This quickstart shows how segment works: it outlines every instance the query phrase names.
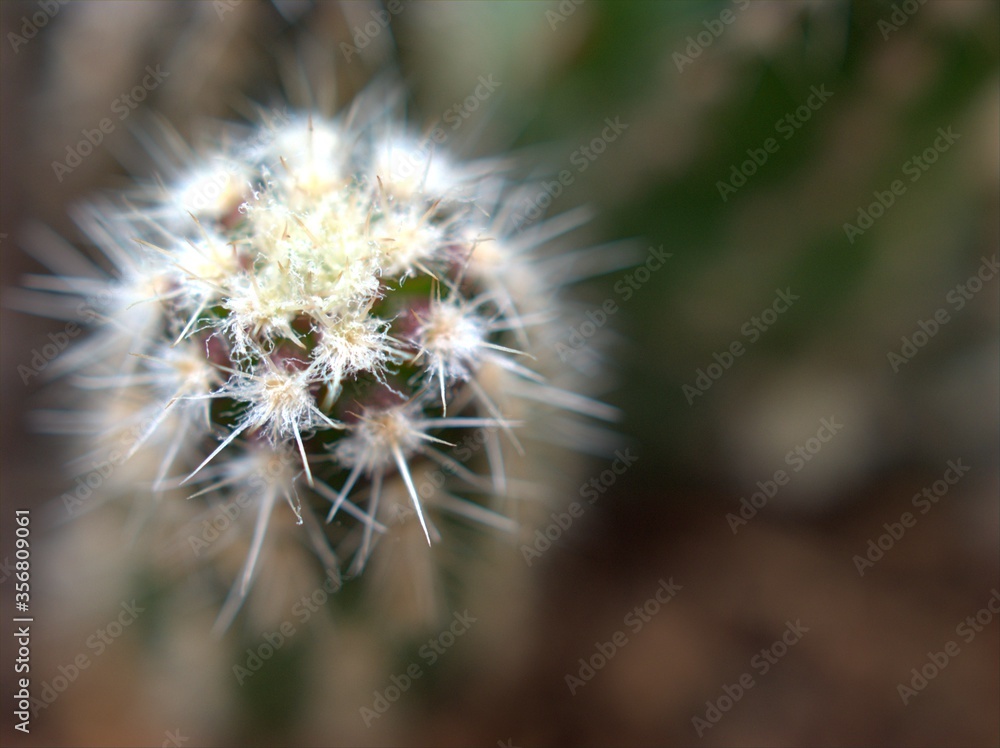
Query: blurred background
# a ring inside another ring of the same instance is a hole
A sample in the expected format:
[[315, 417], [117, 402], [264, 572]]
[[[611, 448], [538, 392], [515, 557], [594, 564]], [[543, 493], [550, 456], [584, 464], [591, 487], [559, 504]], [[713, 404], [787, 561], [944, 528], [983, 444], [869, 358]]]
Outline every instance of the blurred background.
[[[1000, 737], [1000, 615], [1000, 599], [998, 245], [1000, 238], [1000, 19], [996, 2], [973, 0], [877, 2], [309, 2], [5, 2], [2, 10], [1, 251], [4, 292], [41, 266], [21, 249], [29, 225], [42, 224], [76, 240], [67, 206], [150, 169], [141, 136], [164, 118], [186, 139], [206, 130], [211, 119], [251, 116], [250, 102], [303, 101], [297, 65], [325, 68], [331, 82], [314, 96], [344, 101], [392, 70], [407, 83], [409, 119], [418, 127], [457, 123], [448, 145], [469, 156], [511, 152], [537, 189], [523, 207], [525, 223], [583, 204], [594, 211], [585, 241], [597, 244], [631, 237], [641, 264], [581, 283], [565, 339], [574, 356], [593, 356], [587, 334], [604, 313], [612, 345], [603, 347], [616, 383], [604, 397], [627, 414], [620, 428], [637, 459], [619, 476], [600, 457], [583, 464], [577, 483], [602, 492], [529, 569], [535, 588], [512, 650], [477, 644], [475, 628], [370, 731], [361, 720], [324, 726], [311, 716], [335, 707], [299, 686], [211, 717], [186, 712], [170, 692], [136, 685], [161, 679], [128, 636], [37, 718], [29, 739], [11, 730], [11, 668], [4, 643], [4, 743], [15, 745], [851, 745], [999, 745]], [[11, 549], [13, 507], [36, 506], [65, 489], [49, 440], [29, 431], [26, 413], [37, 404], [37, 379], [25, 384], [17, 370], [60, 324], [7, 310], [2, 313], [3, 541]], [[51, 600], [34, 645], [39, 682], [55, 676], [109, 611], [83, 621]], [[157, 64], [168, 74], [94, 152], [66, 174], [52, 169], [121, 96]], [[3, 573], [3, 611], [11, 611], [13, 582]], [[347, 709], [373, 700], [368, 688]]]

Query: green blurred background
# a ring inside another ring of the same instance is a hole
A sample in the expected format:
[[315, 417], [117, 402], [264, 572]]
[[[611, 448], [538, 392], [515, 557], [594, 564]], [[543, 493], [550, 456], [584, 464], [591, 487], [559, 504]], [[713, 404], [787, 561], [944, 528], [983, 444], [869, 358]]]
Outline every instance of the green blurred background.
[[[49, 167], [146, 65], [165, 60], [171, 76], [130, 123], [144, 127], [155, 110], [189, 137], [206, 117], [240, 117], [247, 99], [269, 103], [283, 86], [295, 98], [294, 60], [335, 72], [339, 102], [395, 68], [408, 85], [410, 120], [428, 128], [474, 92], [482, 75], [501, 83], [448, 142], [466, 156], [511, 151], [523, 162], [528, 195], [538, 195], [563, 170], [570, 175], [548, 214], [588, 204], [596, 217], [573, 240], [596, 244], [631, 238], [622, 259], [660, 246], [671, 257], [625, 294], [631, 270], [619, 269], [579, 284], [566, 338], [611, 298], [616, 304], [608, 325], [575, 353], [583, 364], [603, 355], [609, 375], [594, 374], [592, 385], [627, 414], [621, 429], [640, 459], [535, 568], [542, 592], [525, 625], [529, 653], [503, 669], [450, 666], [433, 689], [411, 700], [394, 740], [414, 745], [995, 745], [1000, 741], [1000, 627], [995, 617], [970, 644], [956, 639], [956, 625], [988, 604], [998, 579], [998, 426], [1000, 422], [997, 254], [1000, 237], [1000, 20], [997, 3], [974, 0], [883, 2], [638, 2], [252, 3], [82, 2], [65, 7], [22, 49], [8, 42], [39, 3], [3, 1], [2, 254], [5, 287], [37, 266], [16, 247], [27, 218], [72, 235], [65, 206], [97, 189], [122, 184], [126, 168], [143, 169], [142, 149], [125, 128], [61, 183]], [[52, 325], [5, 310], [3, 325], [4, 497], [58, 495], [42, 439], [27, 433], [25, 389], [15, 370]], [[109, 723], [79, 694], [35, 744], [160, 744], [142, 714]], [[669, 576], [684, 589], [573, 696], [564, 678]], [[946, 472], [948, 460], [960, 460], [971, 470], [862, 576], [854, 559]], [[906, 706], [896, 688], [953, 638], [962, 652]], [[355, 744], [377, 739], [363, 732], [302, 733], [292, 716], [259, 742]], [[767, 675], [757, 676], [749, 662], [798, 618], [811, 630]], [[701, 737], [693, 720], [748, 670], [757, 684]], [[782, 468], [791, 476], [735, 534], [729, 515]], [[797, 472], [787, 454], [817, 435], [824, 418], [843, 425]], [[940, 309], [948, 317], [905, 364], [891, 359]], [[750, 331], [781, 290], [799, 297], [757, 335]], [[579, 150], [607, 131], [607, 119], [627, 126], [592, 160]], [[221, 725], [188, 744], [221, 744], [247, 731]], [[885, 213], [860, 235], [845, 230], [863, 211]], [[392, 20], [361, 48], [356, 33], [381, 16]], [[723, 199], [719, 185], [740, 169], [751, 174]], [[744, 346], [728, 367], [709, 370], [735, 342]], [[608, 466], [596, 457], [581, 474], [581, 484]], [[890, 208], [869, 207], [900, 180]], [[91, 690], [91, 699], [122, 691], [121, 684]], [[955, 294], [979, 271], [961, 304]]]

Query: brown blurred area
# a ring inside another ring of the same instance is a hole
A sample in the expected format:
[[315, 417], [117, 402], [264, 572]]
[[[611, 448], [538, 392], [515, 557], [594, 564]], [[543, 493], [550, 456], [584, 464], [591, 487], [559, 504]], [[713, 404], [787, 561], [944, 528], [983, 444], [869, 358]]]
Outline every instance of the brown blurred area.
[[[261, 733], [226, 711], [211, 725], [170, 704], [147, 700], [160, 673], [144, 663], [138, 642], [126, 638], [37, 720], [29, 740], [11, 730], [12, 675], [4, 645], [4, 745], [162, 745], [176, 729], [193, 745], [461, 745], [1000, 746], [1000, 612], [977, 630], [965, 621], [991, 604], [1000, 611], [1000, 412], [998, 346], [1000, 296], [996, 277], [896, 376], [885, 358], [999, 247], [998, 10], [993, 2], [928, 0], [886, 39], [879, 23], [903, 3], [755, 3], [682, 74], [672, 56], [735, 3], [408, 3], [351, 63], [337, 51], [384, 6], [372, 3], [79, 2], [63, 8], [21, 49], [7, 39], [41, 4], [2, 2], [0, 257], [4, 298], [24, 273], [43, 270], [22, 247], [38, 223], [76, 240], [66, 207], [150, 167], [132, 128], [152, 128], [156, 111], [188, 138], [209, 118], [238, 118], [252, 101], [270, 103], [282, 89], [296, 97], [296, 69], [338, 58], [332, 75], [341, 102], [394, 64], [413, 91], [412, 118], [419, 127], [466, 94], [479, 75], [495, 69], [506, 87], [460, 143], [473, 154], [514, 146], [531, 160], [549, 140], [557, 170], [605, 118], [621, 113], [630, 133], [562, 196], [557, 209], [588, 202], [597, 208], [594, 241], [638, 235], [643, 246], [665, 244], [675, 263], [621, 305], [608, 399], [627, 413], [622, 428], [639, 458], [594, 504], [581, 500], [584, 510], [529, 567], [536, 586], [503, 592], [529, 598], [528, 611], [509, 632], [509, 651], [474, 628], [438, 668], [372, 730], [324, 723], [324, 693], [294, 694], [289, 724]], [[11, 549], [13, 507], [38, 506], [64, 489], [59, 441], [32, 432], [27, 414], [46, 398], [16, 370], [59, 324], [4, 308], [2, 322], [3, 546]], [[826, 80], [835, 91], [831, 104], [729, 203], [720, 203], [715, 185], [815, 84]], [[842, 227], [950, 122], [966, 138], [857, 245], [845, 241]], [[61, 183], [50, 166], [146, 67], [158, 62], [172, 75], [106, 143]], [[681, 390], [787, 284], [803, 290], [803, 302], [690, 406]], [[50, 600], [34, 646], [42, 679], [69, 659], [106, 612], [64, 610]], [[822, 418], [842, 418], [845, 427], [795, 473], [785, 455], [814, 435]], [[745, 523], [732, 524], [742, 502], [783, 467], [791, 476]], [[681, 587], [674, 597], [636, 630], [634, 609], [652, 598], [664, 579]], [[944, 478], [950, 461], [964, 461], [970, 470], [933, 505], [915, 498]], [[591, 282], [580, 291], [580, 316], [611, 296], [620, 274]], [[567, 682], [618, 633], [627, 641], [580, 686]], [[790, 621], [806, 632], [763, 672], [760, 653], [779, 642]], [[860, 573], [858, 561], [910, 512], [912, 524]], [[754, 683], [708, 727], [708, 710], [748, 678]], [[11, 641], [11, 582], [3, 581], [3, 637]], [[924, 667], [935, 675], [905, 701], [900, 690]], [[595, 458], [572, 485], [584, 486], [610, 465]], [[945, 667], [929, 667], [953, 641]]]

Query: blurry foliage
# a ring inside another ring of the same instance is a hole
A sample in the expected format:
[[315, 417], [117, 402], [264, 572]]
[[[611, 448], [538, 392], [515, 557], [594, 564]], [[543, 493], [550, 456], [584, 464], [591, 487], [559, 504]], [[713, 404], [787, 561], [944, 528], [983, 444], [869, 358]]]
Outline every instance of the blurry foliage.
[[[893, 3], [755, 3], [743, 11], [738, 3], [587, 2], [549, 29], [543, 9], [564, 6], [512, 3], [503, 10], [522, 21], [481, 32], [521, 34], [507, 39], [511, 58], [532, 53], [522, 35], [529, 14], [551, 37], [573, 36], [574, 44], [551, 62], [542, 96], [517, 142], [522, 145], [555, 140], [551, 172], [567, 167], [568, 153], [598, 133], [604, 117], [620, 115], [631, 129], [575, 181], [550, 212], [586, 201], [598, 206], [600, 239], [635, 236], [645, 246], [662, 244], [675, 257], [623, 306], [613, 324], [632, 340], [619, 348], [624, 386], [617, 395], [630, 418], [627, 428], [643, 445], [649, 478], [662, 481], [664, 463], [677, 475], [717, 466], [702, 453], [716, 454], [727, 417], [725, 391], [754, 392], [757, 372], [818, 356], [829, 367], [893, 391], [904, 405], [917, 396], [907, 391], [912, 374], [955, 352], [940, 340], [893, 381], [885, 356], [920, 319], [943, 304], [944, 294], [994, 252], [996, 181], [982, 183], [975, 164], [996, 159], [996, 132], [983, 134], [981, 104], [995, 105], [998, 55], [997, 5], [977, 2], [925, 3], [892, 32], [880, 24], [894, 13]], [[775, 289], [788, 286], [802, 298], [702, 397], [689, 407], [680, 388], [739, 336], [740, 324], [769, 305]], [[873, 228], [850, 244], [842, 226], [900, 175], [903, 163], [933, 143], [937, 128], [952, 125], [963, 139], [915, 184], [906, 181], [907, 191]], [[777, 137], [780, 149], [724, 203], [716, 185], [768, 137]], [[812, 86], [826, 85], [835, 94], [787, 141], [775, 133], [775, 122], [805, 102]], [[737, 19], [680, 72], [673, 58], [727, 8]], [[610, 295], [619, 273], [588, 283], [583, 309], [596, 308]], [[949, 334], [975, 348], [997, 332], [977, 324], [964, 336], [965, 321], [952, 323]], [[856, 170], [836, 163], [838, 150], [857, 151]], [[890, 449], [865, 458], [875, 466], [901, 457]], [[928, 246], [909, 242], [914, 235], [929, 237]], [[988, 306], [995, 288], [977, 301]], [[408, 44], [404, 17], [401, 47]], [[896, 273], [904, 262], [915, 270]]]

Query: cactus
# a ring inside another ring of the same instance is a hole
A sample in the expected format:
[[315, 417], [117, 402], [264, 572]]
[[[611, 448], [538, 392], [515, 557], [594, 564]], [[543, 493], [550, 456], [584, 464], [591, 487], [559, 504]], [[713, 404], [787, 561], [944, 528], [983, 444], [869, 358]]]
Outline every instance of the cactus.
[[439, 613], [443, 571], [432, 550], [460, 534], [462, 522], [516, 538], [548, 494], [531, 468], [550, 441], [573, 441], [572, 436], [553, 434], [558, 412], [610, 419], [614, 409], [559, 385], [575, 373], [557, 362], [561, 289], [594, 263], [591, 251], [547, 256], [541, 249], [581, 222], [579, 214], [565, 214], [522, 230], [509, 219], [520, 192], [500, 160], [460, 161], [400, 124], [378, 95], [368, 95], [344, 116], [262, 116], [255, 128], [234, 130], [222, 142], [191, 155], [172, 179], [139, 186], [134, 194], [92, 203], [76, 219], [111, 271], [52, 244], [42, 253], [59, 278], [35, 278], [31, 284], [95, 330], [53, 366], [82, 389], [74, 408], [46, 413], [49, 428], [82, 433], [110, 467], [86, 506], [112, 501], [130, 508], [135, 533], [160, 526], [197, 566], [207, 559], [230, 586], [216, 628], [226, 630], [250, 596], [261, 569], [274, 564], [272, 534], [278, 526], [314, 551], [318, 569], [339, 588], [342, 573], [358, 577], [386, 544], [397, 561], [387, 573], [399, 619], [433, 620]]

